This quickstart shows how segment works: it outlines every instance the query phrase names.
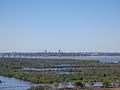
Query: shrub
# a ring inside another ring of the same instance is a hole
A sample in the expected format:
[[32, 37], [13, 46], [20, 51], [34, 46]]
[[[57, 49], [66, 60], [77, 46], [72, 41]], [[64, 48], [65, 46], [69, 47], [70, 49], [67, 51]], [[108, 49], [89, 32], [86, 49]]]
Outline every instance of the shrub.
[[84, 90], [94, 90], [93, 87], [88, 87]]
[[75, 87], [84, 87], [84, 85], [80, 82], [75, 82]]
[[104, 87], [108, 88], [110, 86], [110, 82], [108, 81], [104, 81], [103, 84]]
[[58, 82], [54, 82], [53, 85], [56, 89], [58, 89], [56, 88], [60, 85], [59, 84]]

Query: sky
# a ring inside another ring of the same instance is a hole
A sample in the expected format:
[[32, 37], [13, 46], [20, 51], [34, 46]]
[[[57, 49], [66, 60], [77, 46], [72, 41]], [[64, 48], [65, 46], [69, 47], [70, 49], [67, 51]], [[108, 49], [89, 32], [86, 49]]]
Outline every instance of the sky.
[[120, 52], [120, 0], [0, 0], [0, 52], [41, 52], [47, 49], [47, 51], [57, 51], [60, 49], [61, 51], [70, 52]]

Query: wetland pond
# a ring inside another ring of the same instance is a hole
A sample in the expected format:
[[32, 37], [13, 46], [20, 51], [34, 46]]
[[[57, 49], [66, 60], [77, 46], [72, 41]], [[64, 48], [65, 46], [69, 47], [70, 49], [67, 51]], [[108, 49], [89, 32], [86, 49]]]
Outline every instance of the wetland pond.
[[2, 76], [0, 76], [0, 80], [2, 81], [0, 84], [0, 90], [26, 90], [32, 86], [35, 86], [39, 84], [34, 84], [30, 82], [25, 81], [16, 79], [15, 78], [11, 78]]
[[[70, 64], [59, 64], [54, 66], [58, 66], [54, 68], [20, 68], [18, 69], [24, 70], [28, 70], [29, 71], [30, 70], [35, 71], [39, 71], [44, 72], [45, 71], [46, 72], [58, 74], [74, 74], [76, 72], [68, 72], [63, 70], [69, 70], [80, 69], [82, 67], [71, 67], [70, 68]], [[67, 67], [68, 65], [69, 67]]]
[[[14, 78], [10, 78], [2, 76], [0, 76], [0, 81], [1, 79], [2, 83], [0, 83], [0, 90], [26, 90], [32, 86], [37, 86], [39, 85], [43, 86], [48, 85], [54, 88], [52, 84], [34, 84], [30, 82], [25, 81], [16, 79]], [[63, 83], [59, 83], [58, 89], [59, 88], [70, 87], [74, 87], [74, 84], [70, 82], [64, 84]], [[87, 84], [86, 82], [85, 87], [90, 87], [88, 86], [94, 87], [98, 86], [102, 86], [104, 85], [100, 82], [95, 82], [92, 84]], [[116, 83], [112, 83], [112, 84], [117, 86], [118, 85], [120, 84]]]

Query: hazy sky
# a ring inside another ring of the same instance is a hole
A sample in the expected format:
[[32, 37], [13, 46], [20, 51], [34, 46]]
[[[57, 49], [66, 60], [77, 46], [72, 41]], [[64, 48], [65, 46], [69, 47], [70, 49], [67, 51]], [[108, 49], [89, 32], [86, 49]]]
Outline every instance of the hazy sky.
[[49, 51], [56, 51], [60, 49], [62, 50], [60, 51], [92, 51], [119, 52], [120, 50], [120, 0], [0, 0], [0, 51], [4, 52], [9, 51], [11, 52], [16, 51], [43, 51], [46, 49]]

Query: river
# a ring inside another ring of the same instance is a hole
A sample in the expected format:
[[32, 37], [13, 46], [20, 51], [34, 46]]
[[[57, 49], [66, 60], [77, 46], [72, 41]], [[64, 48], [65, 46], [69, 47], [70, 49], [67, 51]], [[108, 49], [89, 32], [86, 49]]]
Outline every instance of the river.
[[2, 83], [0, 83], [0, 90], [27, 90], [27, 89], [31, 87], [29, 86], [35, 86], [38, 84], [33, 84], [33, 83], [21, 80], [15, 79], [16, 78], [11, 78], [0, 76], [0, 81], [1, 79]]
[[[69, 59], [82, 60], [98, 60], [102, 62], [111, 62], [118, 63], [120, 60], [120, 56], [60, 56], [62, 57], [56, 56], [48, 56], [46, 57], [42, 56], [36, 57], [32, 56], [34, 57], [30, 57], [20, 56], [22, 57], [14, 57], [16, 58], [22, 58], [35, 59]], [[13, 57], [15, 56], [11, 56], [11, 57], [8, 58], [15, 58]], [[2, 57], [1, 55], [0, 57]], [[6, 56], [6, 58], [7, 58], [7, 57]]]

